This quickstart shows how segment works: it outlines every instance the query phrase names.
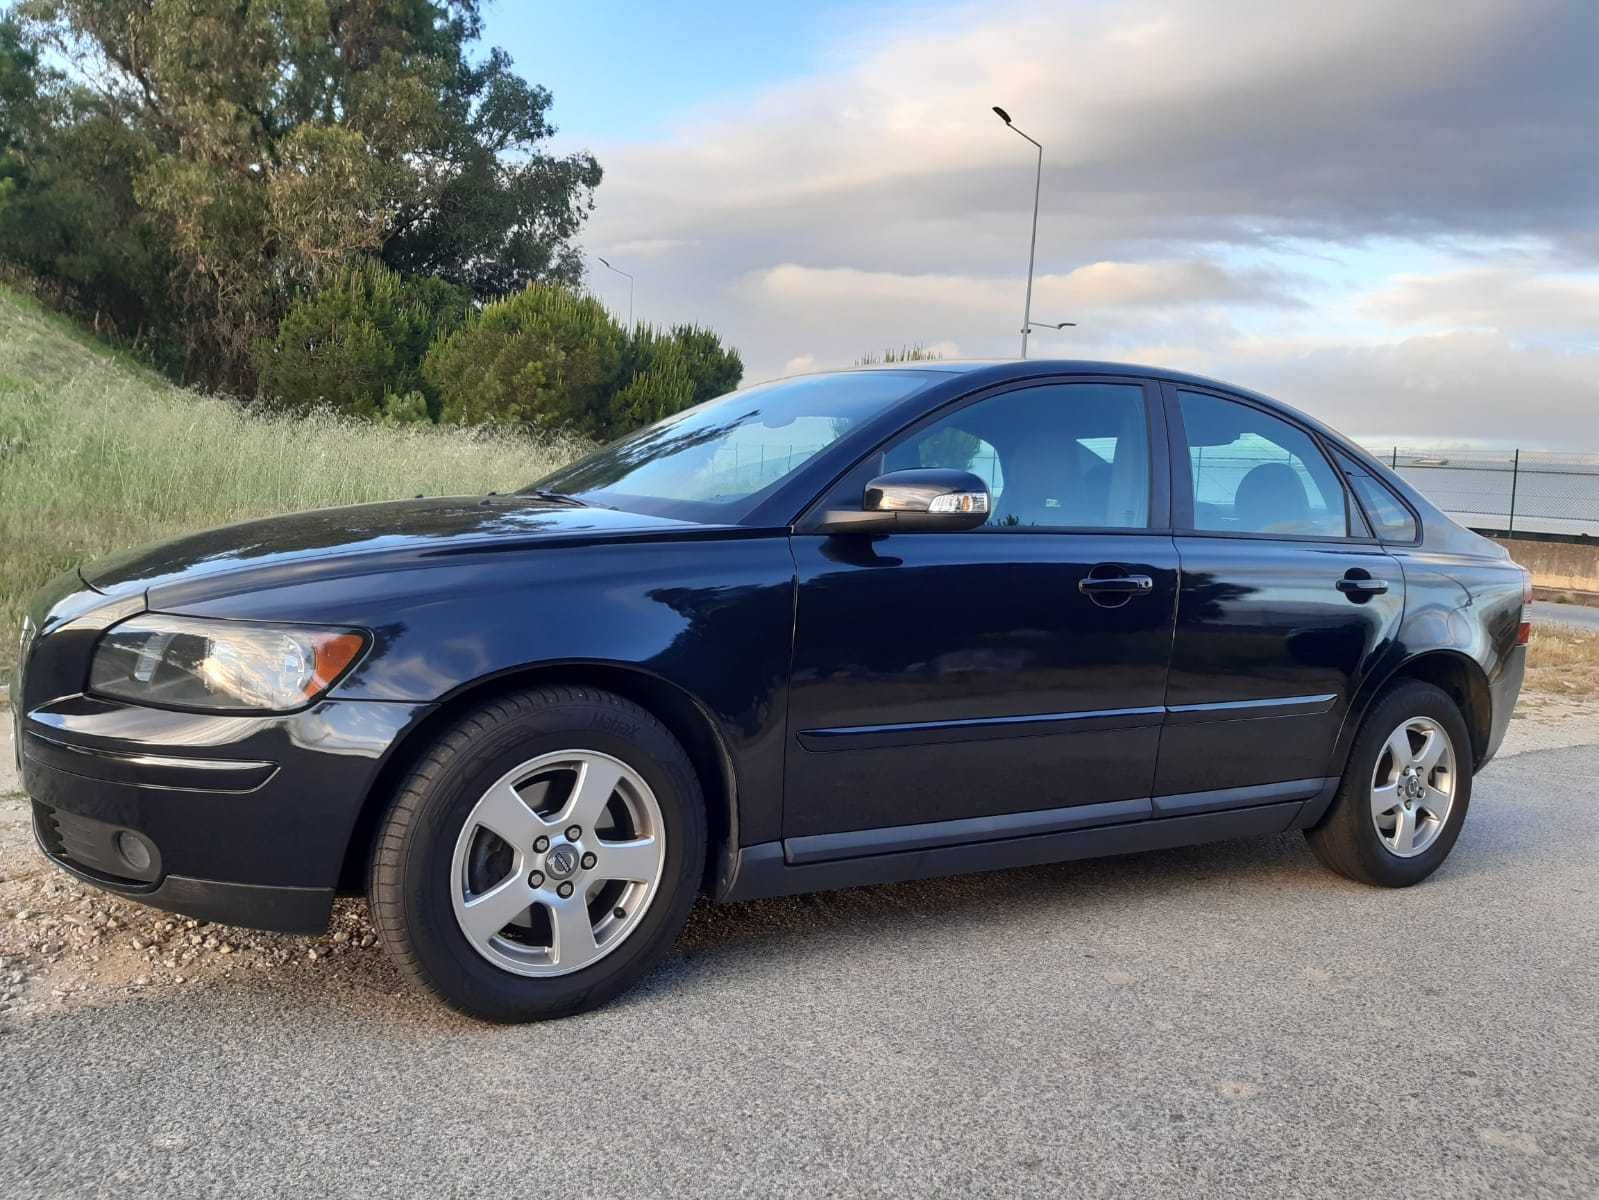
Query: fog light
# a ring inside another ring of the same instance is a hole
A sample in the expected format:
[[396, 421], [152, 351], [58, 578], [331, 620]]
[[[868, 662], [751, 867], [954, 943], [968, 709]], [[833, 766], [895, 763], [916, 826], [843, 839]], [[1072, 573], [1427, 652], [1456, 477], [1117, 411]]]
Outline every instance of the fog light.
[[117, 833], [115, 839], [115, 847], [123, 859], [135, 872], [142, 873], [148, 871], [153, 862], [152, 848], [146, 840], [138, 834], [125, 830]]

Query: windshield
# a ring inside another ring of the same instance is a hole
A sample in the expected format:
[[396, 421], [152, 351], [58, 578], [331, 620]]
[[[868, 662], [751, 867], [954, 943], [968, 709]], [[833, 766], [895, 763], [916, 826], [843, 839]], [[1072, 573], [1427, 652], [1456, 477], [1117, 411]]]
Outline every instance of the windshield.
[[556, 492], [574, 496], [587, 503], [701, 522], [737, 521], [796, 470], [851, 429], [933, 381], [931, 372], [911, 370], [851, 371], [786, 379], [747, 388], [694, 407], [629, 435], [524, 490]]

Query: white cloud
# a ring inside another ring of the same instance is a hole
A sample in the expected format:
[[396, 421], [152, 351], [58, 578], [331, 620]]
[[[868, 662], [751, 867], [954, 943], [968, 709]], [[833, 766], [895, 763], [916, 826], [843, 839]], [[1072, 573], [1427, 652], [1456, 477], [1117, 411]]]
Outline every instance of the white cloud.
[[1441, 274], [1397, 276], [1362, 302], [1362, 311], [1375, 318], [1405, 324], [1447, 329], [1477, 328], [1546, 335], [1571, 334], [1599, 336], [1599, 273], [1541, 273], [1525, 267], [1501, 266], [1458, 270]]
[[1330, 346], [1293, 356], [1267, 353], [1238, 365], [1239, 381], [1285, 398], [1354, 436], [1378, 439], [1387, 434], [1399, 442], [1445, 444], [1478, 438], [1551, 449], [1594, 450], [1599, 443], [1594, 440], [1595, 379], [1599, 377], [1599, 352], [1531, 350], [1495, 332], [1471, 331], [1415, 337], [1378, 345]]
[[693, 246], [698, 243], [678, 238], [640, 238], [618, 242], [608, 248], [606, 257], [625, 259], [654, 258], [670, 252]]
[[[1074, 6], [969, 7], [916, 15], [914, 26], [865, 29], [827, 74], [771, 88], [688, 120], [660, 143], [595, 148], [608, 171], [589, 237], [596, 247], [638, 246], [640, 316], [711, 323], [743, 351], [751, 378], [778, 373], [792, 359], [835, 365], [884, 348], [950, 342], [977, 356], [1014, 353], [1020, 318], [1033, 178], [1033, 151], [988, 111], [998, 101], [1047, 146], [1033, 311], [1037, 320], [1078, 320], [1080, 329], [1034, 335], [1035, 353], [1140, 359], [1296, 389], [1314, 405], [1353, 395], [1379, 398], [1354, 412], [1375, 434], [1410, 423], [1475, 422], [1483, 436], [1519, 437], [1526, 422], [1456, 367], [1470, 362], [1483, 380], [1501, 378], [1491, 360], [1516, 363], [1558, 396], [1565, 436], [1599, 449], [1599, 375], [1579, 358], [1541, 359], [1535, 344], [1592, 337], [1599, 242], [1599, 157], [1587, 60], [1599, 38], [1599, 6], [1547, 0], [1355, 0], [1315, 6], [1268, 0], [1087, 0]], [[1368, 250], [1377, 244], [1428, 250], [1385, 271]]]

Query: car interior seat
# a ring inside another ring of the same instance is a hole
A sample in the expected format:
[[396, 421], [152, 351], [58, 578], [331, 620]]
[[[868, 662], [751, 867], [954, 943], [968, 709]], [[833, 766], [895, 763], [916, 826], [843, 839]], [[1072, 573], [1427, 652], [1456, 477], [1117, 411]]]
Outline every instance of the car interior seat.
[[1310, 507], [1304, 486], [1297, 472], [1286, 463], [1272, 462], [1257, 465], [1246, 474], [1238, 487], [1234, 501], [1234, 515], [1240, 527], [1248, 531], [1273, 532], [1311, 532]]

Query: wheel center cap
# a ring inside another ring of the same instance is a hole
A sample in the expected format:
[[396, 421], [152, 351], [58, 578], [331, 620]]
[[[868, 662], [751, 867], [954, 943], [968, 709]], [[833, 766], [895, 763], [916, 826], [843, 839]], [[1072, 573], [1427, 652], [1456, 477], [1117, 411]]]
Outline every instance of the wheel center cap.
[[578, 868], [580, 859], [577, 847], [564, 843], [551, 848], [545, 860], [545, 869], [550, 876], [557, 879], [564, 879], [572, 875]]

